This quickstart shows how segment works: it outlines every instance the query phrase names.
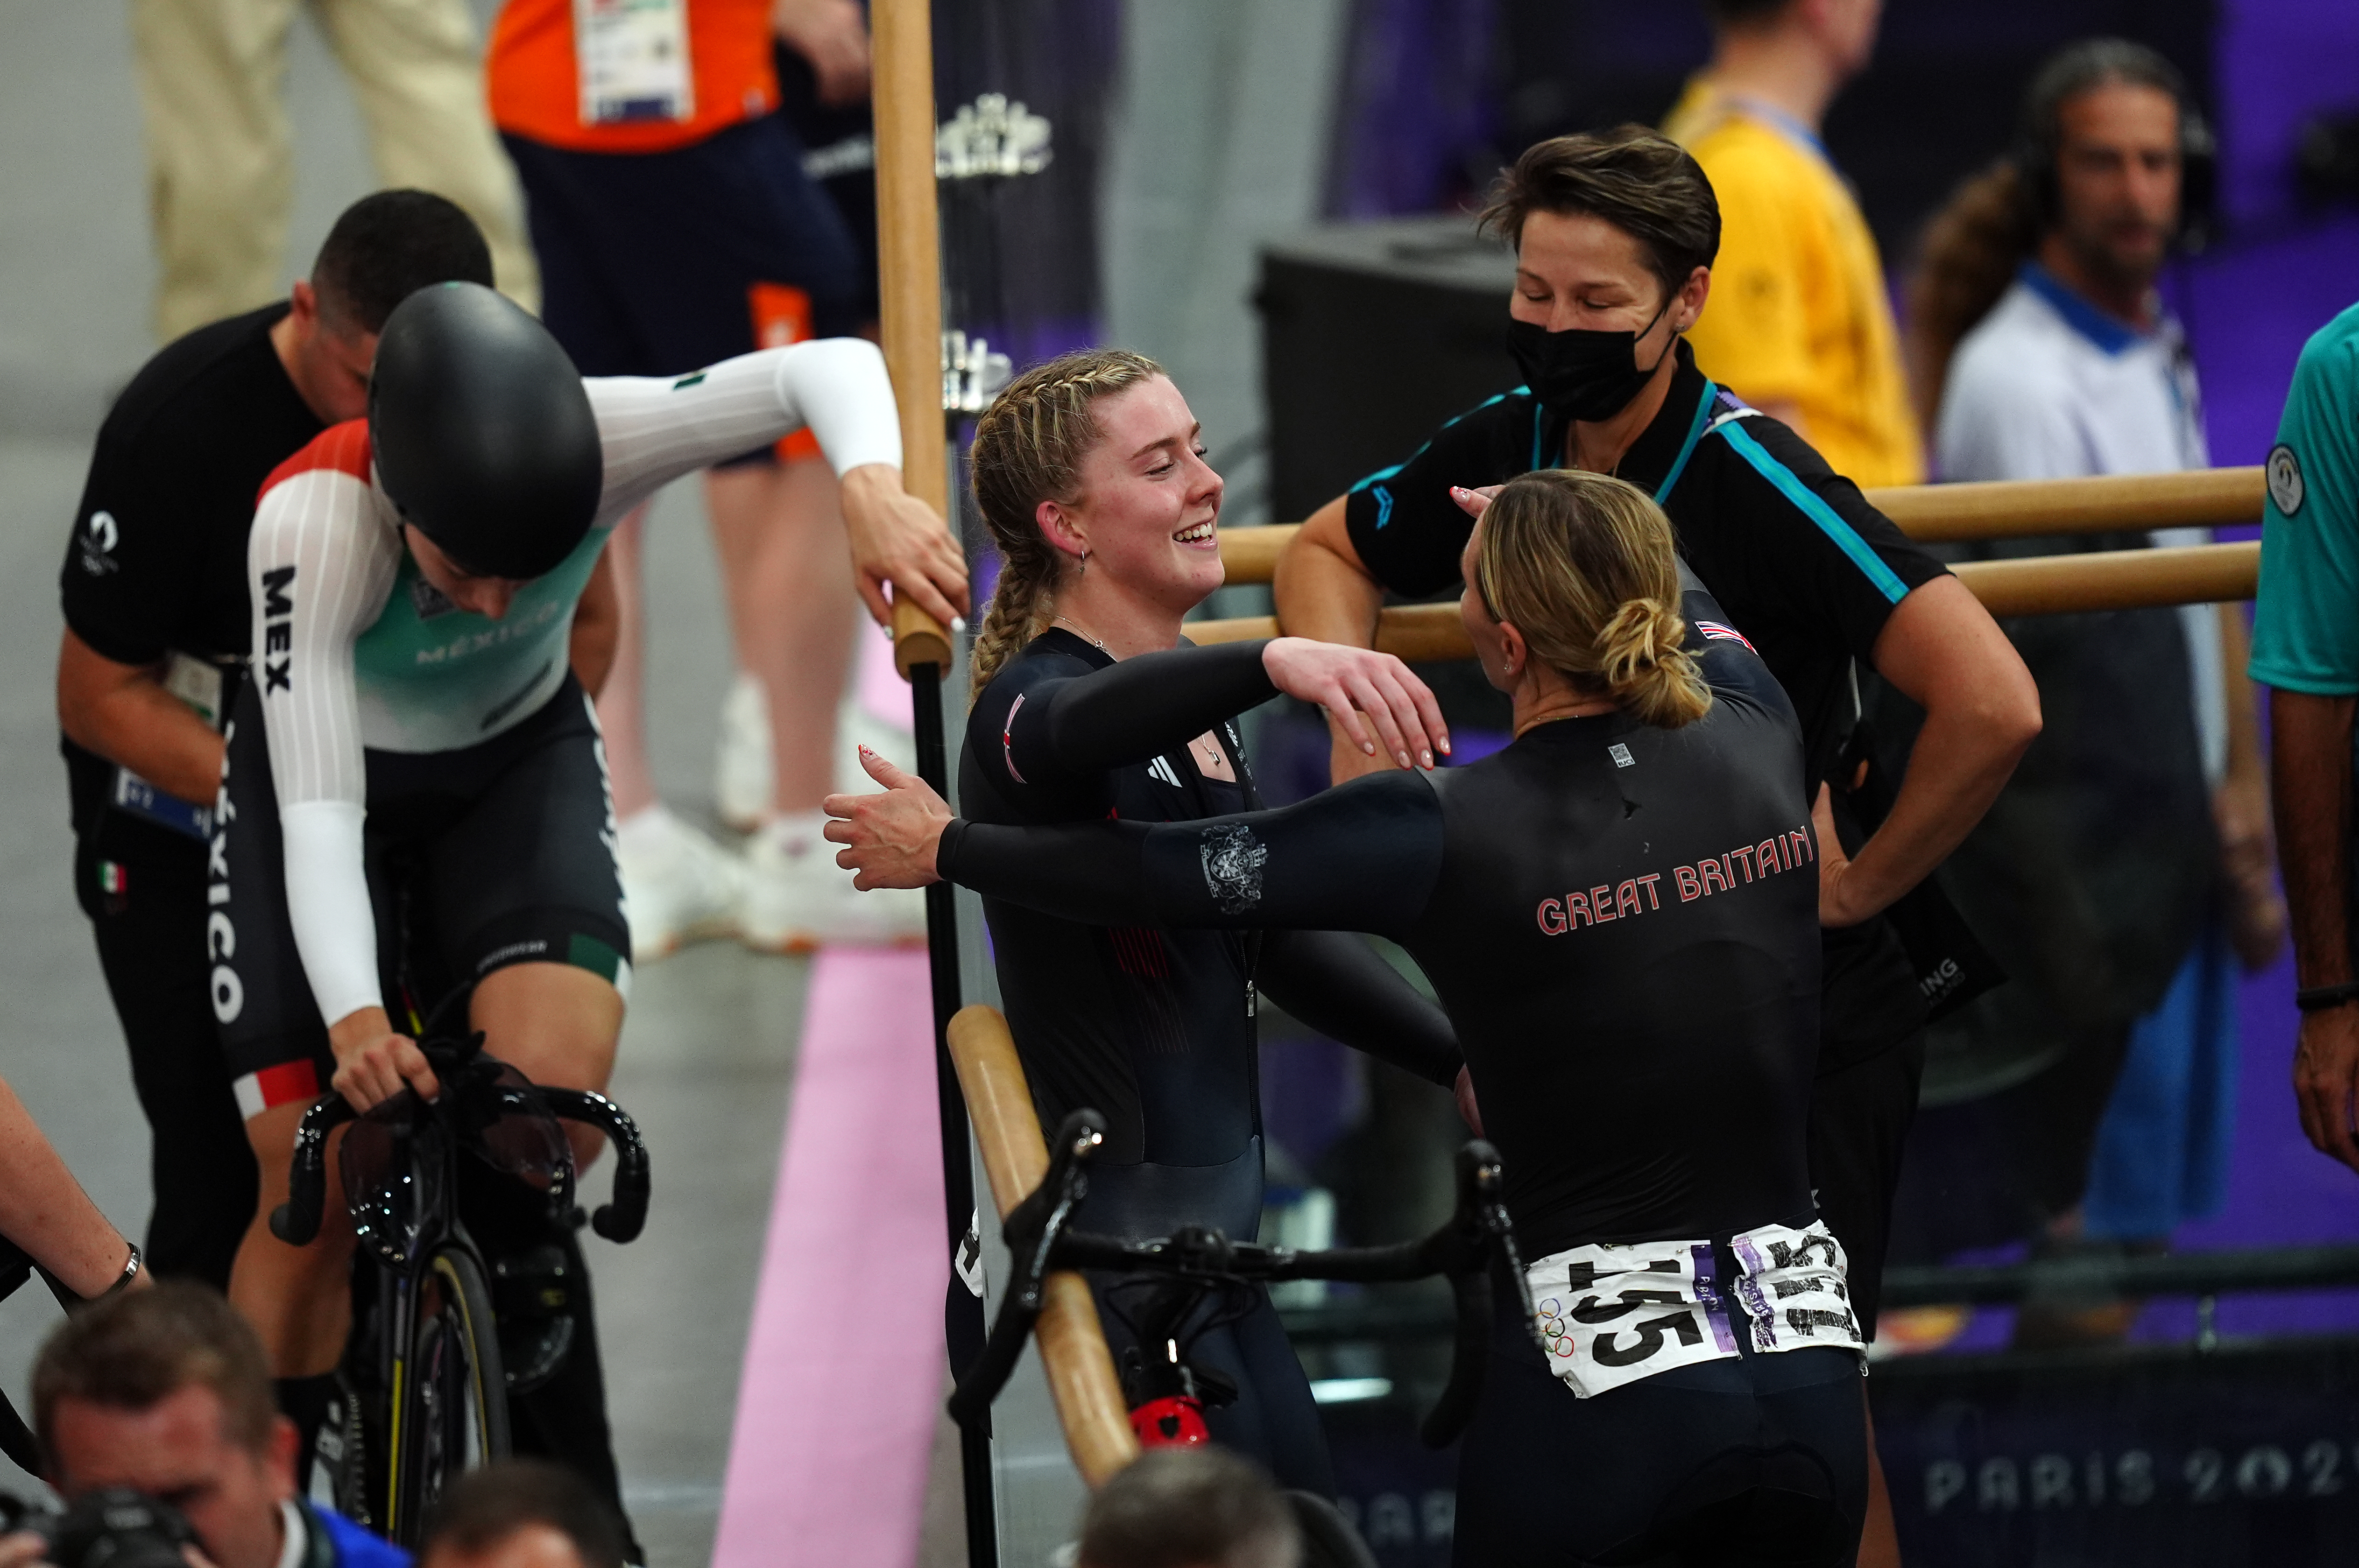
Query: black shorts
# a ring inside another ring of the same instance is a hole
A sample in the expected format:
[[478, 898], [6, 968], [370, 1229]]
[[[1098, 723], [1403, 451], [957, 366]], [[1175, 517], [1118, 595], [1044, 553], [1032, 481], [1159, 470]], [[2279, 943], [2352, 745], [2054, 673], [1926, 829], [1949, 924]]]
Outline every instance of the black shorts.
[[[397, 1028], [409, 1029], [451, 989], [513, 963], [560, 962], [588, 969], [627, 990], [629, 942], [614, 850], [614, 821], [602, 744], [589, 700], [571, 676], [537, 714], [507, 731], [467, 750], [420, 755], [368, 751], [364, 859], [376, 921], [380, 981]], [[228, 738], [228, 817], [211, 847], [208, 897], [218, 923], [208, 927], [212, 1000], [230, 1075], [244, 1115], [316, 1097], [327, 1087], [335, 1065], [288, 919], [278, 814], [258, 697], [250, 686], [241, 695]]]
[[1926, 1058], [1926, 1037], [1921, 1029], [1879, 1054], [1824, 1069], [1813, 1080], [1808, 1134], [1809, 1170], [1818, 1210], [1844, 1249], [1853, 1305], [1864, 1337], [1874, 1340], [1906, 1140], [1915, 1118]]
[[775, 114], [733, 126], [685, 148], [649, 154], [609, 154], [560, 149], [515, 135], [503, 136], [527, 199], [530, 231], [541, 268], [545, 322], [585, 376], [676, 374], [767, 346], [756, 321], [771, 295], [757, 288], [799, 290], [807, 308], [809, 336], [850, 335], [867, 323], [872, 308], [858, 243], [838, 206], [802, 169], [803, 146], [783, 116]]
[[[1658, 1530], [1753, 1487], [1773, 1498], [1756, 1514], [1756, 1528], [1790, 1527], [1798, 1513], [1815, 1549], [1760, 1560], [1837, 1568], [1852, 1562], [1866, 1502], [1866, 1439], [1859, 1357], [1853, 1351], [1827, 1348], [1756, 1355], [1741, 1334], [1739, 1357], [1674, 1368], [1583, 1400], [1550, 1371], [1516, 1315], [1513, 1292], [1495, 1284], [1493, 1345], [1482, 1395], [1460, 1451], [1452, 1561], [1468, 1568], [1574, 1568], [1598, 1561], [1672, 1561]], [[1755, 1560], [1722, 1551], [1680, 1560], [1713, 1563]], [[1723, 1277], [1734, 1277], [1734, 1263], [1723, 1250]]]

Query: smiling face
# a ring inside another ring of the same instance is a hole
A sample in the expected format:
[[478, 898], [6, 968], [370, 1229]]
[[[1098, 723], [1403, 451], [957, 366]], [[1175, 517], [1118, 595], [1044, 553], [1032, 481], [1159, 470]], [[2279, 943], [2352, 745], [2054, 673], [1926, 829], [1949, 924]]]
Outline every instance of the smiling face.
[[279, 1502], [294, 1495], [293, 1459], [298, 1435], [286, 1417], [276, 1418], [265, 1453], [255, 1454], [238, 1443], [228, 1430], [223, 1400], [211, 1387], [190, 1383], [144, 1410], [128, 1410], [74, 1398], [59, 1400], [51, 1422], [52, 1469], [57, 1488], [69, 1498], [110, 1487], [130, 1487], [172, 1505], [188, 1519], [217, 1568], [272, 1568], [281, 1544]]
[[1125, 596], [1183, 614], [1222, 585], [1223, 575], [1215, 531], [1224, 482], [1204, 461], [1200, 426], [1170, 380], [1158, 375], [1124, 391], [1100, 397], [1090, 409], [1101, 437], [1079, 465], [1080, 492], [1071, 503], [1041, 502], [1036, 514], [1045, 535], [1078, 564], [1086, 553], [1081, 582], [1095, 578], [1120, 588]]

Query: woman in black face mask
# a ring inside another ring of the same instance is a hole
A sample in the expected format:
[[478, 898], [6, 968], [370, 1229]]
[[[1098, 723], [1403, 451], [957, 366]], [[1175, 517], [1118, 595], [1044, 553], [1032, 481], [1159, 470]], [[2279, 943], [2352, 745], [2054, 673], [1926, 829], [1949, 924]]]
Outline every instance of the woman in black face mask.
[[[1312, 514], [1280, 561], [1276, 584], [1279, 619], [1288, 633], [1367, 646], [1384, 590], [1421, 597], [1455, 584], [1476, 498], [1458, 495], [1559, 465], [1616, 475], [1649, 492], [1671, 519], [1680, 553], [1783, 686], [1800, 719], [1809, 790], [1833, 780], [1832, 816], [1850, 855], [1821, 862], [1823, 990], [1810, 1133], [1810, 1178], [1822, 1213], [1847, 1251], [1862, 1327], [1873, 1333], [1894, 1186], [1923, 1067], [1925, 1000], [1951, 989], [1937, 957], [1910, 953], [1883, 912], [1917, 888], [1981, 817], [2040, 726], [2038, 693], [2019, 657], [1978, 602], [1791, 430], [1715, 386], [1681, 336], [1705, 310], [1720, 231], [1718, 202], [1701, 168], [1675, 143], [1635, 126], [1537, 144], [1503, 174], [1484, 223], [1518, 251], [1509, 340], [1527, 382], [1450, 422], [1405, 462], [1378, 471]], [[1872, 834], [1854, 812], [1842, 755], [1854, 716], [1854, 669], [1864, 663], [1927, 710], [1897, 798]], [[1334, 750], [1337, 780], [1366, 771], [1356, 747]]]

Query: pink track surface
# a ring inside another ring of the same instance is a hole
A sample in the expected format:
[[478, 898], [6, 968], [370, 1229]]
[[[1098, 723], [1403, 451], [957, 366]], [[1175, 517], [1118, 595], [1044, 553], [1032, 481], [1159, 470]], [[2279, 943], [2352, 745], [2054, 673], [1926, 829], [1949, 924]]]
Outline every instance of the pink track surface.
[[813, 963], [797, 1075], [743, 1372], [713, 1560], [716, 1568], [908, 1568], [915, 1560], [942, 1369], [942, 1313], [948, 1270], [938, 1143], [929, 975], [923, 952], [827, 950]]

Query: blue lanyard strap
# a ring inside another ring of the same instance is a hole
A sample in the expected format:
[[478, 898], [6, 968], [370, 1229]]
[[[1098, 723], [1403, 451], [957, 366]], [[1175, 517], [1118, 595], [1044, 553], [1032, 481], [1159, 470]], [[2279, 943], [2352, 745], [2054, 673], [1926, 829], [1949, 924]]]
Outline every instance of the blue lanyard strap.
[[1701, 439], [1710, 427], [1712, 408], [1722, 389], [1707, 379], [1685, 439], [1673, 463], [1654, 493], [1658, 505], [1666, 504], [1673, 488], [1682, 474]]

